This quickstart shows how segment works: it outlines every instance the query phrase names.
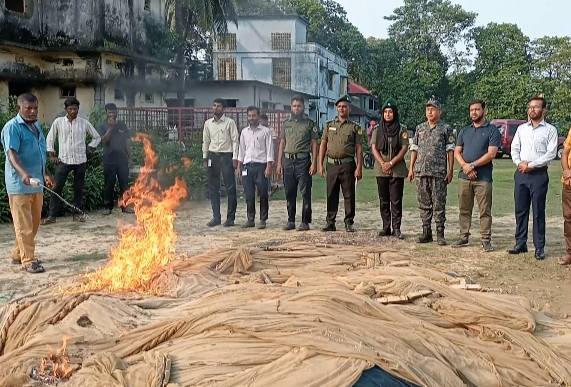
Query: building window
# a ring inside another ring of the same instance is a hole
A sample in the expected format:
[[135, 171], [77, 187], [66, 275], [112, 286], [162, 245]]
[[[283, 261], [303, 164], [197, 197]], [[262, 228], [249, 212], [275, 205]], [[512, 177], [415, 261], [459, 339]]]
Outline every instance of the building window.
[[291, 50], [291, 34], [289, 33], [273, 33], [271, 34], [272, 46], [272, 50]]
[[115, 88], [114, 91], [114, 99], [117, 100], [124, 100], [124, 94], [122, 90], [117, 88]]
[[262, 102], [262, 110], [266, 110], [264, 111], [271, 110], [275, 110], [276, 108], [276, 104], [271, 102], [267, 102], [266, 100], [266, 102]]
[[336, 73], [333, 71], [329, 70], [327, 76], [327, 80], [328, 88], [329, 90], [333, 90], [334, 81], [334, 77]]
[[148, 103], [154, 103], [154, 95], [151, 93], [145, 93], [144, 98], [145, 98], [145, 102]]
[[60, 96], [61, 98], [76, 97], [76, 87], [74, 86], [68, 86], [64, 87], [61, 87], [60, 90]]
[[374, 103], [374, 99], [370, 98], [369, 101], [369, 105], [368, 109], [371, 110], [375, 110]]
[[217, 42], [217, 49], [220, 50], [224, 50], [235, 51], [237, 48], [236, 34], [234, 33], [228, 33], [221, 36], [220, 37]]
[[146, 11], [150, 11], [151, 9], [151, 3], [150, 5], [151, 1], [149, 0], [145, 0], [144, 5], [144, 10]]
[[272, 61], [272, 81], [275, 86], [283, 87], [288, 89], [291, 88], [291, 58], [273, 58]]
[[5, 8], [10, 11], [20, 13], [25, 13], [25, 0], [5, 0], [4, 5], [5, 3]]
[[236, 58], [219, 58], [218, 63], [218, 80], [237, 80]]

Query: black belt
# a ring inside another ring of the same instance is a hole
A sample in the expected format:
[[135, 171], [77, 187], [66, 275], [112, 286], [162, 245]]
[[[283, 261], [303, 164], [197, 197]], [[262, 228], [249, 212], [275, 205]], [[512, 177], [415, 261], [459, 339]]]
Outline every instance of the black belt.
[[286, 159], [299, 160], [304, 159], [308, 159], [310, 155], [309, 153], [304, 152], [302, 153], [285, 153], [285, 155], [284, 155]]
[[334, 165], [340, 165], [349, 163], [354, 162], [354, 158], [352, 157], [347, 157], [339, 159], [328, 157], [327, 158], [327, 162]]

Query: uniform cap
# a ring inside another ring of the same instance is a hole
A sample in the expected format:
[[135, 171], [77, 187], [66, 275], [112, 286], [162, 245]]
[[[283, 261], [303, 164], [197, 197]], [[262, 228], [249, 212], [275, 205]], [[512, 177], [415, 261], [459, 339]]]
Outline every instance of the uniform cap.
[[335, 102], [335, 106], [337, 106], [340, 102], [344, 102], [351, 103], [351, 98], [347, 95], [345, 95], [341, 97]]
[[441, 109], [441, 104], [437, 97], [433, 95], [429, 98], [429, 99], [426, 104], [426, 106], [432, 106], [438, 109]]

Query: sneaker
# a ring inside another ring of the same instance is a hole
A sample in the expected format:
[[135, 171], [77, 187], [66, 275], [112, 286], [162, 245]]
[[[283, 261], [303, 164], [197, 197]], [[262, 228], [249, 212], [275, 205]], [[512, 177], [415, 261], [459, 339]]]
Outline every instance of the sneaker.
[[240, 227], [245, 228], [251, 228], [255, 227], [255, 222], [253, 220], [249, 220]]
[[482, 247], [484, 252], [493, 252], [495, 249], [491, 242], [492, 241], [487, 240], [483, 240], [485, 241], [482, 241]]
[[33, 261], [30, 263], [26, 264], [23, 268], [26, 272], [34, 274], [46, 272], [43, 266], [37, 261]]
[[102, 215], [107, 216], [107, 215], [111, 215], [112, 213], [112, 209], [104, 209], [102, 213]]
[[329, 224], [322, 228], [322, 231], [327, 232], [334, 232], [336, 231], [336, 227], [335, 224]]
[[287, 222], [286, 227], [285, 225], [283, 229], [286, 231], [293, 230], [295, 229], [295, 223], [293, 222]]
[[80, 223], [86, 222], [87, 218], [86, 214], [84, 213], [80, 213], [82, 214], [74, 214], [73, 217], [73, 221], [82, 222]]
[[469, 243], [469, 239], [467, 238], [460, 238], [452, 244], [452, 247], [455, 248], [464, 247], [468, 245]]
[[47, 225], [51, 224], [56, 223], [56, 218], [54, 217], [49, 216], [46, 218], [42, 219], [41, 224], [43, 225]]
[[212, 218], [207, 224], [208, 227], [213, 227], [217, 226], [221, 224], [221, 220]]
[[223, 226], [226, 227], [231, 227], [235, 225], [235, 224], [234, 220], [228, 219], [224, 222]]
[[301, 223], [297, 229], [297, 231], [309, 231], [310, 229], [310, 227], [308, 223]]
[[266, 222], [265, 220], [261, 220], [259, 223], [258, 227], [256, 228], [261, 229], [265, 229], [266, 227]]

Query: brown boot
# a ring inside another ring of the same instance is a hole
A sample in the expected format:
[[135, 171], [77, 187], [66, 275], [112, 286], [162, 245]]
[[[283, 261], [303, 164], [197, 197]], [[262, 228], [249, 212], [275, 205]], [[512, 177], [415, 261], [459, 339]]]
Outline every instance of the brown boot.
[[422, 235], [418, 238], [417, 242], [422, 244], [424, 243], [428, 243], [433, 242], [432, 231], [430, 226], [423, 226], [423, 231]]

